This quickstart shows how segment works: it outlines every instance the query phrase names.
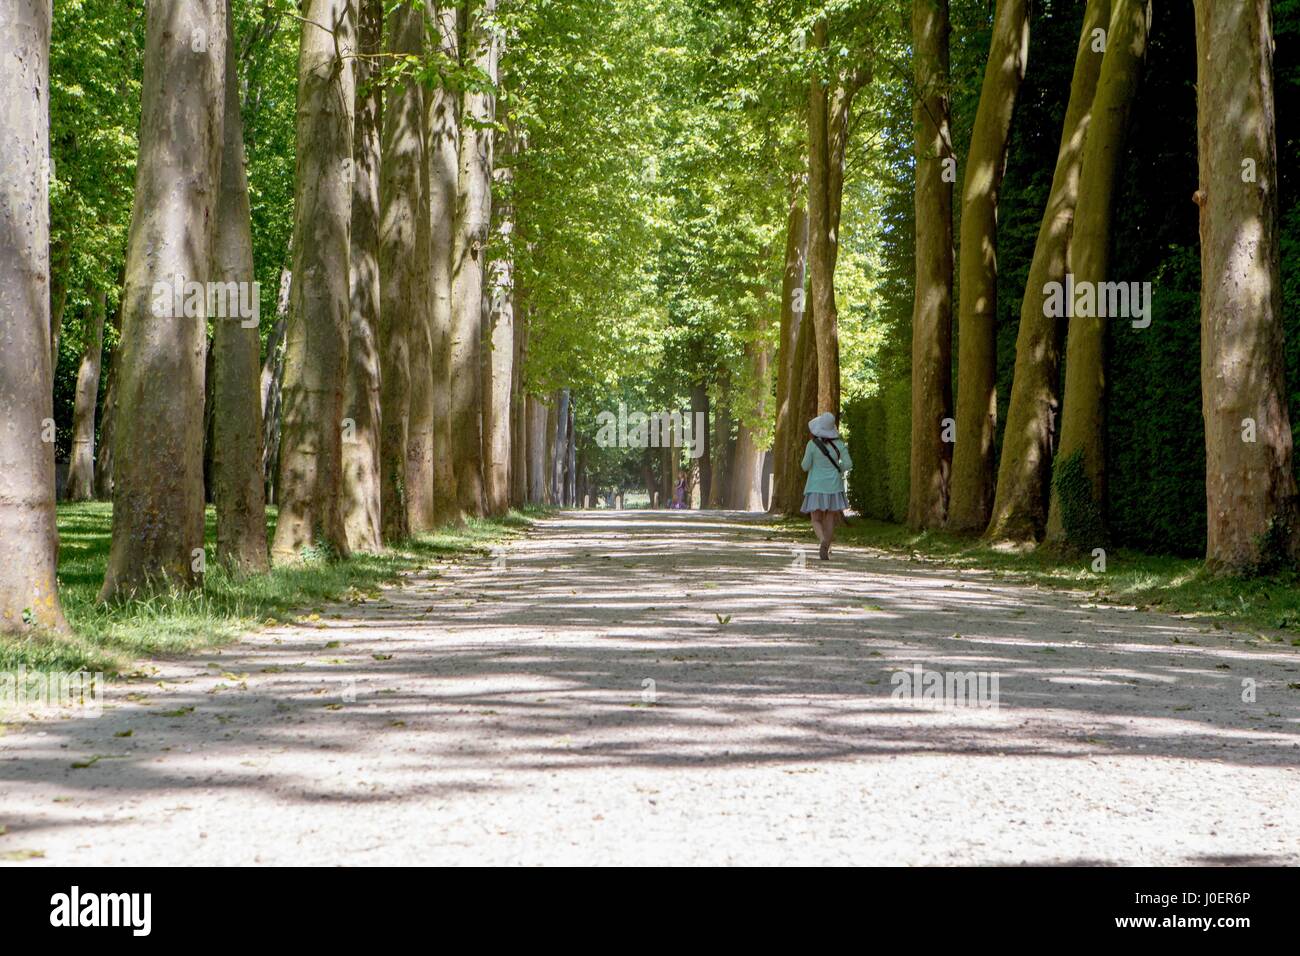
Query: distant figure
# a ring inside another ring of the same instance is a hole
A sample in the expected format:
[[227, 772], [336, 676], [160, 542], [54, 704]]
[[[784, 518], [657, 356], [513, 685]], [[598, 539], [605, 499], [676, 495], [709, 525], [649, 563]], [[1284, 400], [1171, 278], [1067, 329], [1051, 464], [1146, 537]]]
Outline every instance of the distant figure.
[[683, 472], [679, 477], [674, 489], [674, 494], [673, 501], [671, 506], [673, 510], [686, 509], [687, 476]]
[[852, 461], [845, 444], [838, 434], [834, 414], [825, 411], [807, 424], [812, 437], [807, 444], [800, 467], [808, 474], [801, 511], [810, 515], [813, 527], [820, 544], [819, 557], [823, 560], [829, 560], [835, 525], [848, 505], [844, 490], [844, 477], [852, 467]]

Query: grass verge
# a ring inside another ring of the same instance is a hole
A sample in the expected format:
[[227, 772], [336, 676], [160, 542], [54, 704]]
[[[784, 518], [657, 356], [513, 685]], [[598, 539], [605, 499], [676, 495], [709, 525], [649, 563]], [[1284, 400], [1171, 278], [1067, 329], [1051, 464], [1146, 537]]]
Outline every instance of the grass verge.
[[[1106, 550], [1104, 571], [1093, 571], [1095, 556], [1061, 557], [1039, 550], [1011, 550], [993, 547], [977, 539], [935, 531], [915, 532], [905, 526], [854, 517], [851, 524], [837, 529], [836, 543], [871, 547], [914, 560], [936, 563], [952, 568], [986, 570], [1003, 577], [1042, 586], [1085, 591], [1096, 600], [1158, 610], [1201, 620], [1208, 628], [1219, 628], [1227, 624], [1256, 634], [1262, 640], [1300, 645], [1300, 573], [1294, 570], [1256, 578], [1217, 576], [1206, 571], [1201, 560], [1148, 554], [1122, 549]], [[784, 534], [813, 537], [807, 519], [788, 518], [772, 526]]]
[[[466, 526], [418, 536], [402, 546], [379, 555], [358, 555], [343, 561], [311, 561], [292, 567], [276, 567], [267, 574], [235, 577], [209, 560], [203, 591], [169, 593], [106, 607], [95, 602], [106, 570], [111, 534], [111, 504], [98, 502], [59, 505], [59, 594], [73, 633], [67, 639], [47, 640], [0, 636], [0, 672], [24, 666], [31, 670], [121, 672], [142, 655], [182, 653], [225, 643], [271, 620], [281, 620], [332, 601], [355, 600], [375, 595], [381, 585], [395, 581], [402, 573], [424, 568], [455, 555], [485, 552], [493, 545], [522, 534], [538, 511], [512, 512], [499, 519], [471, 520]], [[208, 508], [205, 542], [210, 560], [215, 546], [215, 514]], [[275, 513], [268, 511], [268, 527], [274, 531]]]

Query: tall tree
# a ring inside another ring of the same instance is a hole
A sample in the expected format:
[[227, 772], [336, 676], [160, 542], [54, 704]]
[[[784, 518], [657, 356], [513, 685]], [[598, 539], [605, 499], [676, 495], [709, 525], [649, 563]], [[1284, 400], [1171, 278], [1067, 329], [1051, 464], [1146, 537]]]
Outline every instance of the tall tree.
[[958, 322], [959, 341], [956, 425], [947, 526], [954, 531], [984, 531], [987, 525], [994, 493], [994, 460], [997, 405], [996, 387], [997, 365], [996, 319], [998, 198], [1005, 168], [1012, 119], [1027, 60], [1029, 39], [1029, 0], [997, 0], [992, 37], [964, 174], [960, 245]]
[[1093, 289], [1093, 309], [1079, 308], [1068, 323], [1064, 400], [1060, 444], [1053, 469], [1053, 485], [1046, 538], [1055, 548], [1090, 549], [1104, 544], [1105, 459], [1104, 418], [1106, 318], [1099, 316], [1100, 297], [1094, 292], [1108, 277], [1113, 205], [1119, 178], [1125, 132], [1144, 63], [1151, 13], [1150, 0], [1113, 0], [1111, 18], [1084, 154], [1070, 253], [1074, 288], [1083, 291], [1079, 303]]
[[286, 266], [280, 272], [275, 319], [267, 341], [266, 355], [262, 366], [259, 385], [263, 426], [262, 447], [263, 472], [267, 502], [279, 502], [275, 493], [278, 471], [281, 428], [282, 389], [284, 369], [284, 342], [288, 321], [292, 280], [291, 270]]
[[499, 27], [495, 21], [497, 0], [469, 0], [466, 11], [463, 56], [477, 74], [477, 80], [466, 87], [461, 108], [458, 178], [458, 201], [452, 258], [451, 418], [460, 509], [467, 515], [482, 515], [485, 510], [483, 480], [482, 425], [483, 387], [481, 365], [484, 310], [483, 297], [486, 249], [491, 218], [491, 194], [494, 131], [499, 45]]
[[88, 500], [94, 497], [95, 441], [95, 415], [100, 377], [103, 336], [107, 308], [106, 295], [102, 289], [91, 289], [90, 294], [91, 310], [85, 325], [81, 359], [78, 371], [74, 406], [72, 450], [65, 487], [65, 497], [72, 501]]
[[0, 160], [0, 231], [7, 239], [0, 247], [0, 403], [6, 419], [0, 430], [0, 538], [5, 544], [5, 560], [0, 563], [0, 631], [17, 631], [32, 625], [52, 630], [66, 629], [57, 591], [57, 529], [55, 513], [50, 300], [49, 219], [49, 73], [51, 10], [48, 0], [17, 0], [6, 5], [6, 28], [0, 32], [0, 89], [6, 90], [4, 109], [7, 148]]
[[380, 431], [381, 425], [379, 331], [381, 302], [379, 264], [379, 242], [382, 91], [377, 59], [382, 47], [383, 0], [359, 0], [357, 15], [356, 103], [354, 120], [350, 252], [350, 312], [347, 380], [345, 398], [345, 422], [350, 423], [342, 448], [343, 518], [350, 549], [355, 552], [375, 552], [382, 548]]
[[1031, 543], [1042, 536], [1047, 519], [1053, 430], [1059, 403], [1060, 352], [1060, 322], [1046, 309], [1049, 283], [1063, 283], [1068, 269], [1068, 244], [1075, 213], [1083, 151], [1104, 51], [1099, 42], [1109, 24], [1111, 0], [1087, 0], [1055, 168], [1023, 296], [1017, 336], [1015, 365], [992, 516], [986, 535], [991, 539]]
[[204, 527], [203, 430], [207, 289], [213, 233], [219, 198], [223, 136], [226, 21], [225, 0], [162, 0], [148, 5], [138, 163], [122, 305], [122, 360], [117, 383], [112, 540], [101, 601], [165, 586], [189, 587], [202, 584]]
[[496, 236], [498, 249], [490, 265], [490, 290], [487, 328], [485, 338], [489, 349], [483, 365], [485, 385], [483, 409], [483, 438], [485, 502], [488, 514], [501, 515], [509, 509], [510, 448], [510, 417], [515, 328], [514, 270], [512, 246], [514, 225], [514, 206], [510, 198], [516, 140], [508, 128], [503, 138], [505, 160], [494, 172], [495, 181], [505, 200], [498, 204]]
[[808, 222], [803, 193], [803, 175], [794, 178], [786, 229], [786, 243], [782, 284], [780, 331], [776, 363], [776, 411], [773, 456], [773, 490], [769, 510], [778, 514], [797, 512], [801, 502], [797, 496], [796, 449], [800, 443], [795, 440], [801, 426], [794, 413], [792, 398], [795, 361], [800, 325], [804, 316]]
[[[405, 73], [390, 87], [383, 114], [380, 246], [381, 308], [382, 521], [385, 541], [402, 541], [410, 533], [406, 482], [411, 391], [410, 340], [423, 304], [417, 301], [421, 265], [417, 259], [418, 219], [423, 213], [421, 166], [423, 162], [423, 97], [416, 77]], [[410, 1], [390, 9], [387, 48], [394, 56], [417, 56], [423, 45], [423, 10]]]
[[351, 60], [355, 47], [355, 11], [351, 0], [306, 0], [300, 38], [296, 189], [293, 248], [294, 258], [290, 317], [286, 333], [282, 433], [278, 490], [279, 512], [272, 551], [277, 560], [295, 560], [305, 548], [327, 548], [341, 555], [350, 554], [342, 510], [342, 435], [350, 309], [349, 282], [354, 84]]
[[950, 126], [949, 73], [949, 0], [913, 0], [912, 22], [915, 92], [913, 119], [915, 130], [915, 293], [912, 321], [912, 409], [908, 525], [914, 528], [937, 528], [944, 524], [947, 514], [952, 445], [947, 432], [952, 412], [951, 359], [953, 261], [952, 226], [952, 197], [955, 165]]
[[434, 508], [437, 524], [463, 524], [458, 498], [451, 413], [452, 367], [450, 346], [452, 331], [452, 264], [454, 227], [458, 206], [459, 124], [460, 97], [449, 73], [459, 62], [459, 7], [449, 0], [437, 4], [426, 2], [427, 16], [432, 24], [438, 46], [440, 72], [438, 84], [425, 95], [429, 182], [428, 208], [430, 221], [429, 241], [431, 297], [431, 348]]
[[510, 461], [509, 478], [510, 488], [509, 499], [511, 507], [520, 507], [528, 502], [528, 464], [529, 450], [528, 401], [524, 388], [523, 365], [527, 349], [528, 331], [524, 298], [520, 290], [516, 290], [514, 306], [515, 314], [514, 354], [511, 371], [512, 377], [510, 404]]
[[412, 534], [428, 532], [436, 526], [434, 444], [436, 387], [433, 368], [432, 258], [431, 177], [429, 154], [428, 126], [431, 92], [420, 84], [420, 119], [421, 153], [419, 168], [419, 203], [416, 220], [414, 296], [409, 328], [408, 351], [410, 386], [405, 483], [408, 527]]
[[[260, 384], [260, 341], [257, 321], [227, 307], [227, 315], [213, 318], [213, 482], [217, 521], [217, 559], [239, 573], [261, 573], [269, 567], [262, 457], [262, 434]], [[248, 182], [244, 164], [243, 129], [235, 55], [228, 55], [226, 64], [221, 189], [218, 201], [211, 267], [213, 281], [224, 287], [227, 305], [252, 301], [254, 269]], [[236, 49], [232, 10], [226, 8], [227, 50]]]
[[760, 310], [754, 336], [745, 346], [748, 369], [748, 387], [744, 407], [739, 409], [730, 506], [738, 510], [763, 511], [763, 464], [765, 453], [759, 444], [760, 424], [767, 418], [767, 396], [770, 389], [768, 348], [766, 341], [766, 324], [764, 312]]
[[1268, 0], [1241, 0], [1231, 3], [1200, 1], [1195, 3], [1198, 62], [1198, 143], [1202, 284], [1201, 379], [1206, 448], [1207, 562], [1214, 569], [1232, 572], [1249, 571], [1278, 561], [1293, 562], [1300, 552], [1292, 434], [1285, 389], [1278, 219], [1278, 172], [1274, 94], [1272, 22]]
[[[840, 380], [838, 314], [835, 295], [834, 277], [838, 254], [845, 157], [853, 98], [870, 77], [870, 70], [864, 65], [829, 68], [823, 63], [822, 68], [829, 70], [829, 78], [815, 72], [809, 84], [808, 117], [808, 267], [815, 325], [818, 374], [818, 409], [840, 415]], [[816, 49], [824, 51], [828, 48], [827, 22], [820, 18], [814, 25], [813, 38]]]
[[546, 502], [547, 407], [539, 398], [527, 393], [528, 447], [527, 467], [528, 499], [529, 504], [541, 505]]

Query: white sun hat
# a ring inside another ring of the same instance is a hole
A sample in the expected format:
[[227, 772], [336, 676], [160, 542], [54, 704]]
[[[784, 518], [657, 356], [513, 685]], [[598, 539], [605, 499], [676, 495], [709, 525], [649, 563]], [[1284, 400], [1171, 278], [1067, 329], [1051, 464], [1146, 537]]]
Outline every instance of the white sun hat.
[[834, 439], [839, 437], [834, 416], [831, 412], [824, 412], [809, 422], [808, 426], [810, 433], [816, 437], [827, 439]]

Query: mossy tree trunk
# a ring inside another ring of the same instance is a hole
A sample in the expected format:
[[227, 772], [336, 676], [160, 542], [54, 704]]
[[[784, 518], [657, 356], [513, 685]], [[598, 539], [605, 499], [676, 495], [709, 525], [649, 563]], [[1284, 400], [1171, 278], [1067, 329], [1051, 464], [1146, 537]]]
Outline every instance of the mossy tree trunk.
[[[423, 213], [422, 181], [424, 104], [420, 84], [412, 77], [405, 77], [391, 86], [384, 105], [380, 176], [381, 404], [381, 513], [384, 541], [394, 543], [410, 535], [407, 478], [408, 432], [411, 403], [410, 341], [423, 305], [417, 301], [421, 268], [417, 259], [418, 219]], [[418, 55], [423, 47], [423, 10], [413, 2], [405, 2], [389, 12], [386, 49], [394, 55]]]
[[[138, 160], [123, 293], [120, 373], [117, 380], [112, 541], [100, 600], [107, 601], [160, 588], [201, 586], [204, 566], [204, 483], [203, 478], [207, 284], [221, 182], [226, 44], [225, 3], [220, 0], [162, 0], [148, 5]], [[158, 289], [181, 287], [181, 304], [171, 295], [154, 295]]]
[[945, 433], [952, 411], [951, 363], [953, 260], [952, 201], [955, 160], [951, 141], [949, 85], [949, 0], [913, 0], [912, 19], [915, 95], [913, 118], [915, 133], [915, 277], [911, 361], [912, 404], [908, 525], [918, 529], [942, 527], [947, 515], [952, 446]]
[[996, 320], [998, 199], [1006, 163], [1012, 119], [1027, 60], [1029, 39], [1029, 0], [998, 0], [994, 13], [993, 32], [964, 175], [960, 242], [958, 324], [959, 336], [956, 442], [953, 453], [947, 528], [961, 532], [983, 532], [987, 525], [994, 496], [995, 461], [997, 349]]
[[[451, 416], [459, 506], [466, 515], [484, 515], [482, 404], [484, 398], [482, 369], [485, 259], [491, 215], [495, 95], [481, 85], [465, 90], [461, 107], [458, 179], [458, 202], [452, 257]], [[496, 13], [496, 0], [475, 1], [466, 12], [463, 57], [494, 82], [498, 72], [499, 39], [488, 23]]]
[[354, 99], [355, 10], [351, 0], [307, 0], [300, 35], [297, 154], [291, 305], [286, 335], [281, 444], [278, 487], [279, 511], [272, 551], [277, 561], [296, 561], [305, 549], [329, 551], [344, 557], [350, 553], [343, 521], [342, 496], [342, 429], [350, 324], [350, 248]]
[[[261, 573], [269, 567], [266, 527], [265, 494], [262, 470], [262, 433], [260, 384], [260, 338], [258, 324], [249, 317], [238, 315], [213, 318], [213, 483], [217, 522], [217, 559], [238, 573]], [[221, 189], [212, 261], [213, 281], [251, 288], [255, 279], [248, 184], [244, 163], [244, 146], [236, 58], [227, 56]], [[234, 50], [233, 12], [227, 9], [227, 49]]]
[[381, 311], [379, 243], [382, 98], [379, 68], [374, 58], [382, 49], [383, 0], [359, 0], [357, 16], [357, 43], [361, 56], [356, 62], [356, 93], [353, 141], [353, 170], [350, 251], [350, 307], [348, 370], [345, 400], [345, 420], [351, 423], [343, 448], [343, 517], [349, 545], [354, 552], [376, 552], [382, 549], [381, 496], [381, 369], [379, 347]]
[[[1090, 126], [1086, 140], [1070, 252], [1075, 289], [1094, 287], [1108, 278], [1112, 215], [1127, 122], [1137, 92], [1146, 51], [1151, 12], [1150, 0], [1114, 0]], [[1046, 540], [1057, 548], [1087, 551], [1104, 545], [1105, 459], [1104, 420], [1106, 318], [1076, 315], [1069, 320], [1066, 353], [1066, 372], [1060, 446], [1057, 452]], [[1069, 480], [1069, 472], [1055, 473], [1066, 462], [1077, 462], [1087, 479], [1085, 488]]]
[[1047, 284], [1063, 283], [1069, 267], [1068, 247], [1075, 211], [1083, 153], [1104, 51], [1095, 48], [1095, 31], [1104, 31], [1109, 24], [1111, 0], [1089, 0], [1085, 11], [1055, 169], [1036, 243], [1022, 302], [1016, 344], [1016, 358], [992, 516], [985, 535], [990, 539], [1029, 543], [1042, 537], [1047, 520], [1053, 436], [1059, 400], [1061, 321], [1047, 313]]

